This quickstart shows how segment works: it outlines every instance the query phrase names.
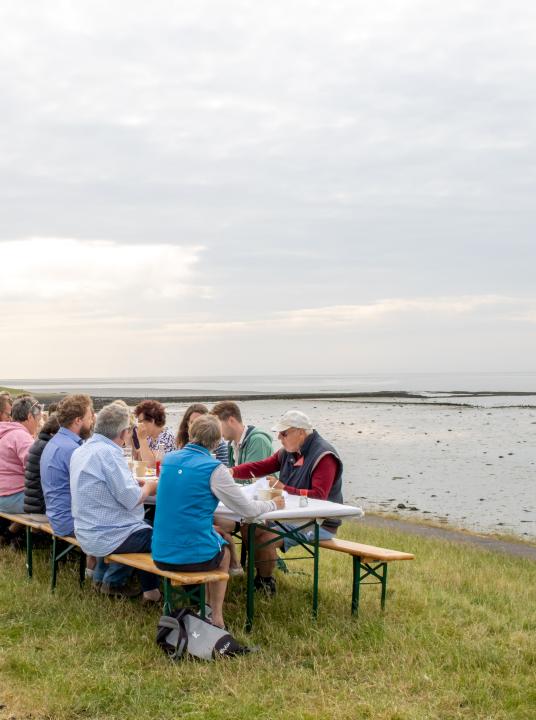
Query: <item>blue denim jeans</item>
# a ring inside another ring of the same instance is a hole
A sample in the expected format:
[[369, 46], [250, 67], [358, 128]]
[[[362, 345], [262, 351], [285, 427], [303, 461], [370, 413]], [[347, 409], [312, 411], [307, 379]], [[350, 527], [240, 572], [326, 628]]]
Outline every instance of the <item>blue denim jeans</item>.
[[0, 511], [8, 513], [24, 513], [24, 490], [10, 495], [0, 496]]
[[[114, 552], [123, 554], [132, 553], [150, 553], [152, 544], [152, 528], [145, 528], [130, 535]], [[151, 573], [139, 571], [140, 582], [142, 587], [143, 592], [147, 592], [159, 588], [159, 577]]]

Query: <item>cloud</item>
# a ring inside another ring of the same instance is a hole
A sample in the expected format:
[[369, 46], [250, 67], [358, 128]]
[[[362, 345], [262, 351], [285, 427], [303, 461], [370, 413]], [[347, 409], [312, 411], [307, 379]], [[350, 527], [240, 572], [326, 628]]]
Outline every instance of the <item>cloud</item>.
[[33, 238], [4, 242], [0, 245], [2, 261], [11, 271], [4, 274], [0, 290], [0, 300], [7, 311], [4, 320], [16, 312], [19, 322], [24, 318], [33, 325], [44, 321], [48, 324], [95, 320], [105, 325], [132, 315], [133, 308], [139, 308], [138, 320], [147, 317], [164, 317], [175, 310], [178, 301], [191, 294], [210, 295], [210, 289], [197, 282], [196, 269], [204, 248], [196, 245], [190, 247], [161, 244], [141, 244], [127, 246], [110, 241], [84, 241], [73, 238]]

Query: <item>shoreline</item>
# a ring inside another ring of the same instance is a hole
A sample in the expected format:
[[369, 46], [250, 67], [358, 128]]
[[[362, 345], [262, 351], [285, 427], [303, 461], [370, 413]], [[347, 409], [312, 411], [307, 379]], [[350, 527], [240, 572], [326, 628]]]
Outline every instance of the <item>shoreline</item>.
[[[179, 395], [175, 394], [99, 395], [88, 392], [93, 401], [95, 408], [99, 409], [120, 397], [130, 406], [134, 406], [144, 399], [153, 399], [165, 404], [184, 404], [201, 401], [210, 402], [217, 402], [223, 399], [230, 399], [240, 402], [270, 400], [327, 400], [338, 401], [351, 400], [382, 404], [390, 401], [419, 405], [475, 407], [472, 403], [456, 402], [456, 400], [466, 398], [536, 397], [536, 392], [481, 391], [475, 392], [440, 392], [435, 395], [406, 391], [378, 391], [376, 392], [331, 392], [327, 393], [315, 392], [293, 393], [276, 392], [272, 393], [199, 393]], [[64, 391], [57, 393], [46, 393], [32, 392], [35, 398], [46, 405], [60, 401], [69, 393]], [[536, 405], [526, 404], [518, 407], [530, 408]], [[30, 392], [16, 389], [15, 393]]]

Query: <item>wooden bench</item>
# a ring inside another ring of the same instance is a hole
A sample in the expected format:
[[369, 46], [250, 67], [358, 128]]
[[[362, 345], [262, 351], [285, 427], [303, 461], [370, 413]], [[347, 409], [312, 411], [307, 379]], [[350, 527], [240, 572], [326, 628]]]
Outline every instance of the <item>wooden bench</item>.
[[199, 605], [201, 617], [205, 617], [206, 594], [205, 589], [207, 583], [228, 580], [229, 574], [219, 570], [199, 572], [179, 572], [162, 570], [156, 566], [150, 553], [129, 553], [119, 554], [115, 553], [105, 557], [105, 562], [109, 563], [114, 562], [157, 575], [164, 579], [164, 606], [163, 610], [164, 614], [169, 614], [173, 606], [173, 588], [180, 587], [180, 591], [189, 601]]
[[[26, 530], [26, 565], [28, 578], [33, 578], [33, 531], [46, 533], [52, 537], [51, 558], [51, 590], [55, 591], [59, 561], [75, 548], [81, 549], [75, 536], [62, 537], [55, 534], [46, 515], [21, 513], [15, 514], [0, 512], [0, 517], [17, 524], [24, 526]], [[79, 579], [81, 586], [85, 581], [86, 555], [80, 550]], [[67, 544], [63, 549], [62, 544]]]
[[351, 613], [357, 615], [359, 610], [360, 588], [362, 581], [369, 577], [378, 579], [365, 584], [381, 584], [381, 610], [385, 609], [387, 582], [387, 566], [389, 562], [401, 560], [414, 560], [414, 554], [378, 547], [335, 538], [328, 540], [321, 540], [319, 544], [321, 548], [352, 555], [353, 565], [352, 598], [351, 607]]

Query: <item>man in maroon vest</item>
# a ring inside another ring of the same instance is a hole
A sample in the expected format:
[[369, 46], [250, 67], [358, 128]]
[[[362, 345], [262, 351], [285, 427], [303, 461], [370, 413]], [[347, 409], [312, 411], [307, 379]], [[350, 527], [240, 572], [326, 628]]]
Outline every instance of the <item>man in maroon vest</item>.
[[[272, 430], [276, 432], [283, 447], [276, 453], [262, 461], [243, 464], [230, 469], [236, 479], [247, 479], [253, 477], [261, 477], [279, 472], [280, 478], [273, 487], [280, 488], [291, 494], [298, 494], [313, 498], [343, 503], [342, 488], [342, 462], [335, 448], [317, 433], [307, 415], [296, 410], [286, 412]], [[255, 579], [255, 587], [274, 595], [276, 590], [276, 584], [273, 572], [276, 560], [276, 548], [282, 548], [283, 553], [298, 543], [288, 536], [258, 550], [256, 554], [257, 575]], [[320, 539], [329, 539], [333, 538], [340, 524], [339, 520], [329, 519], [324, 521], [320, 529]], [[263, 544], [275, 536], [268, 530], [258, 529], [256, 537], [258, 544]], [[311, 541], [314, 536], [314, 523], [310, 527], [304, 528], [299, 533], [305, 541]], [[297, 527], [285, 522], [284, 527], [289, 530]]]

